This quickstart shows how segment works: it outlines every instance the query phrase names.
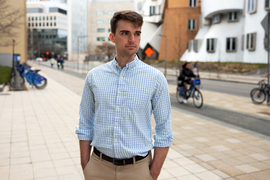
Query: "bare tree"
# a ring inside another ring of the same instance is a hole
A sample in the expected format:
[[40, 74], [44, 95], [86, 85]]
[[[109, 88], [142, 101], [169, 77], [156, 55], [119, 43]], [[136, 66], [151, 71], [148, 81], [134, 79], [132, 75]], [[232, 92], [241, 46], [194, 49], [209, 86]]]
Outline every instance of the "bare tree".
[[106, 55], [108, 58], [109, 61], [112, 55], [113, 56], [115, 53], [115, 49], [114, 45], [109, 42], [105, 42], [103, 43], [102, 44], [102, 45], [97, 46], [95, 53], [98, 55]]
[[0, 0], [0, 46], [8, 46], [12, 44], [12, 38], [14, 38], [18, 35], [19, 31], [18, 30], [20, 26], [24, 24], [24, 21], [20, 21], [21, 18], [24, 18], [25, 14], [25, 13], [22, 8], [20, 8], [14, 9], [8, 2], [8, 0]]

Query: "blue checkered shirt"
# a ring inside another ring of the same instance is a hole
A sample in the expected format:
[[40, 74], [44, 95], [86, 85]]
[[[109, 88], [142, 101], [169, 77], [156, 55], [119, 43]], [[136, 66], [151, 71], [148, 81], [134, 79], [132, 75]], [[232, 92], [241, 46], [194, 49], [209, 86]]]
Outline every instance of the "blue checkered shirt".
[[144, 156], [153, 148], [152, 137], [151, 117], [152, 113], [156, 122], [154, 140], [154, 147], [167, 147], [172, 144], [173, 138], [171, 127], [171, 108], [167, 81], [162, 73], [158, 70], [140, 61], [136, 56], [134, 60], [128, 63], [125, 68], [121, 68], [115, 59], [105, 64], [92, 69], [87, 75], [80, 106], [80, 113], [79, 127], [75, 128], [79, 140], [92, 141], [91, 145], [95, 147], [104, 154], [113, 158], [121, 159], [134, 157], [135, 155]]

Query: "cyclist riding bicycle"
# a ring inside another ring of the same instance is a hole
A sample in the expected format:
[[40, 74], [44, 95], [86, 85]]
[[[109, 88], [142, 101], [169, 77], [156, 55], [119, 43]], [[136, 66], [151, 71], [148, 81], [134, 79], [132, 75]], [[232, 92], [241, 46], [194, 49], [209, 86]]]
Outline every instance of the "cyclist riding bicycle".
[[[187, 103], [187, 84], [191, 84], [194, 82], [190, 79], [193, 77], [194, 78], [199, 77], [199, 74], [197, 77], [190, 68], [190, 64], [191, 63], [187, 62], [182, 65], [182, 69], [178, 78], [178, 82], [178, 86], [183, 86], [184, 88], [184, 98], [183, 102], [186, 103]], [[180, 80], [181, 82], [180, 84], [179, 82]]]

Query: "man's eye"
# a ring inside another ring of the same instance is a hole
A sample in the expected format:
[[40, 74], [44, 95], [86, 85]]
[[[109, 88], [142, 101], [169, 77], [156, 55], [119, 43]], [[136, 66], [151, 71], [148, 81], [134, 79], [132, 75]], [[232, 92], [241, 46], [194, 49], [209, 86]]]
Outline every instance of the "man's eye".
[[123, 32], [122, 35], [128, 35], [128, 33], [127, 32]]
[[140, 33], [135, 33], [135, 36], [140, 36]]

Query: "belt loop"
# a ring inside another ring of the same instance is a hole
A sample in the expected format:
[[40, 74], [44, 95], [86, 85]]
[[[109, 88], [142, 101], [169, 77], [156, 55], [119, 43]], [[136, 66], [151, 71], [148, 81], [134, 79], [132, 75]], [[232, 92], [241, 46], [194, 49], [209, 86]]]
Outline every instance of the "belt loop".
[[136, 163], [135, 157], [133, 157], [133, 165], [137, 164]]
[[103, 155], [100, 151], [100, 157], [99, 158], [101, 162], [102, 160], [102, 155]]

